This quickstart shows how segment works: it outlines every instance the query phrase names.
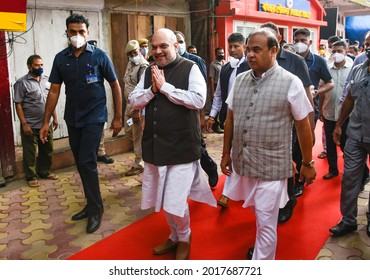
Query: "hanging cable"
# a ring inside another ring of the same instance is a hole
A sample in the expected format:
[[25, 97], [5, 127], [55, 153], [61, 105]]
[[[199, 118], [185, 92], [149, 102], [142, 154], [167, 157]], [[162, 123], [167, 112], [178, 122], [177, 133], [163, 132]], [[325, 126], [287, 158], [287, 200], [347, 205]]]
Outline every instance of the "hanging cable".
[[4, 41], [0, 43], [0, 48], [4, 46], [4, 45], [8, 45], [8, 49], [6, 54], [2, 55], [0, 55], [0, 60], [8, 59], [10, 57], [13, 52], [15, 43], [24, 44], [28, 43], [27, 42], [27, 41], [23, 36], [27, 33], [33, 29], [36, 18], [36, 11], [37, 9], [36, 0], [34, 0], [34, 12], [35, 13], [31, 14], [32, 19], [30, 28], [24, 32], [23, 32], [19, 34], [15, 34], [15, 32], [6, 32], [7, 35]]

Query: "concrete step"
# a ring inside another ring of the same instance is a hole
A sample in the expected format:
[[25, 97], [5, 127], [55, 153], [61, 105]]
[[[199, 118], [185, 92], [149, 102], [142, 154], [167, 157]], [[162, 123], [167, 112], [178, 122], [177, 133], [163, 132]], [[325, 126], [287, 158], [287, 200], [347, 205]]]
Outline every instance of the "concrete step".
[[[69, 143], [68, 137], [64, 138], [56, 139], [54, 141], [54, 150], [52, 162], [52, 170], [57, 170], [61, 169], [75, 165], [74, 157], [70, 148]], [[105, 132], [105, 138], [104, 145], [106, 150], [106, 154], [110, 156], [118, 154], [125, 153], [132, 151], [132, 143], [126, 136], [123, 131], [116, 137], [111, 136], [112, 132], [107, 129]], [[22, 151], [22, 146], [16, 148], [16, 176], [15, 176], [9, 180], [12, 180], [24, 178], [23, 160]]]

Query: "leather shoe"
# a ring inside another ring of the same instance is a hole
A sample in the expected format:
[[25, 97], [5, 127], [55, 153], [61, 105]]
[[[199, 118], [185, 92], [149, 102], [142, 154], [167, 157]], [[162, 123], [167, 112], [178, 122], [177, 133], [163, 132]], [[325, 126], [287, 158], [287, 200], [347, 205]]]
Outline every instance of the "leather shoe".
[[327, 180], [330, 179], [331, 179], [339, 175], [337, 174], [339, 173], [329, 173], [325, 175], [324, 174], [323, 179]]
[[283, 223], [289, 220], [292, 216], [294, 208], [295, 207], [297, 203], [297, 200], [294, 196], [294, 198], [289, 200], [284, 208], [279, 209], [279, 213], [278, 220], [279, 223]]
[[162, 255], [174, 250], [177, 248], [178, 243], [173, 241], [174, 240], [168, 239], [166, 242], [162, 243], [153, 249], [153, 254], [156, 255]]
[[369, 238], [370, 236], [370, 212], [365, 213], [367, 214], [367, 220], [368, 222], [367, 223], [366, 232]]
[[299, 197], [299, 196], [303, 195], [304, 185], [304, 183], [303, 182], [299, 182], [295, 185], [294, 190], [294, 195], [295, 197]]
[[86, 208], [86, 206], [84, 209], [74, 215], [73, 215], [71, 219], [75, 221], [84, 219], [88, 217], [88, 212]]
[[254, 250], [254, 246], [253, 246], [249, 248], [247, 252], [246, 256], [248, 260], [252, 260]]
[[324, 151], [322, 151], [318, 156], [318, 158], [323, 159], [327, 157], [327, 153]]
[[335, 226], [329, 229], [329, 230], [332, 234], [332, 237], [339, 237], [344, 236], [353, 232], [357, 230], [357, 224], [355, 225], [348, 225], [341, 221]]
[[191, 234], [190, 234], [188, 242], [184, 242], [180, 241], [179, 240], [176, 252], [176, 260], [186, 260], [188, 259], [190, 254], [191, 240], [192, 237]]
[[226, 208], [228, 206], [229, 198], [226, 196], [222, 195], [220, 199], [217, 202], [217, 204], [223, 208]]
[[114, 163], [114, 160], [113, 159], [109, 157], [105, 154], [106, 155], [100, 156], [97, 157], [97, 161], [107, 163], [105, 164], [110, 164]]
[[223, 131], [220, 127], [214, 127], [213, 129], [213, 133], [214, 132], [218, 134], [220, 134], [224, 133], [224, 129]]
[[92, 233], [94, 232], [100, 227], [102, 214], [98, 213], [100, 214], [95, 214], [88, 217], [88, 222], [86, 230], [87, 233]]
[[217, 185], [218, 181], [219, 178], [217, 169], [217, 165], [215, 163], [215, 166], [207, 172], [208, 177], [208, 181], [211, 188], [213, 188]]

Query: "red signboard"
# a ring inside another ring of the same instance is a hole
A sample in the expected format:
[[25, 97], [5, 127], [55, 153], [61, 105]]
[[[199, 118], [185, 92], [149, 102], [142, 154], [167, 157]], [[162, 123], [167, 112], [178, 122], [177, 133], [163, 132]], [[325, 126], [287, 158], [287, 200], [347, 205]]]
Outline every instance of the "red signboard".
[[26, 13], [26, 8], [27, 0], [14, 0], [12, 1], [2, 1], [2, 2], [0, 6], [0, 12], [15, 13]]

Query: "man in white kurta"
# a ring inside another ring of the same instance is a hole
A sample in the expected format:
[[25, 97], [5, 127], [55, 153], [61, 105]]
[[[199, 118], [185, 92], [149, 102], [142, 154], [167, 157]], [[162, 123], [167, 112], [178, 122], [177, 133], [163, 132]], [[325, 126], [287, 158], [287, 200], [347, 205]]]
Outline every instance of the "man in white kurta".
[[216, 206], [216, 202], [200, 166], [200, 134], [199, 110], [203, 108], [206, 100], [206, 85], [198, 66], [192, 62], [180, 57], [177, 53], [178, 44], [174, 33], [168, 29], [160, 29], [154, 33], [152, 40], [152, 52], [156, 65], [152, 66], [146, 70], [139, 83], [129, 97], [131, 106], [135, 109], [145, 109], [145, 124], [142, 144], [143, 148], [143, 159], [145, 164], [142, 188], [142, 210], [154, 207], [157, 212], [164, 208], [171, 233], [167, 241], [154, 248], [153, 254], [163, 254], [176, 249], [176, 259], [187, 259], [190, 253], [191, 235], [189, 210], [187, 201], [188, 197], [194, 200]]
[[276, 61], [276, 54], [278, 50], [278, 42], [274, 34], [269, 29], [263, 28], [250, 33], [247, 44], [247, 55], [251, 70], [237, 76], [235, 82], [226, 102], [229, 109], [225, 125], [223, 154], [221, 164], [222, 172], [229, 176], [229, 197], [234, 200], [245, 200], [243, 207], [251, 206], [256, 216], [257, 231], [255, 245], [252, 259], [275, 259], [277, 236], [276, 230], [279, 210], [288, 202], [287, 187], [287, 178], [291, 177], [292, 172], [291, 155], [291, 132], [292, 120], [295, 119], [302, 150], [303, 158], [301, 173], [306, 179], [308, 184], [313, 182], [315, 175], [312, 158], [312, 138], [310, 124], [308, 115], [313, 109], [308, 99], [301, 81], [294, 75], [280, 67]]

